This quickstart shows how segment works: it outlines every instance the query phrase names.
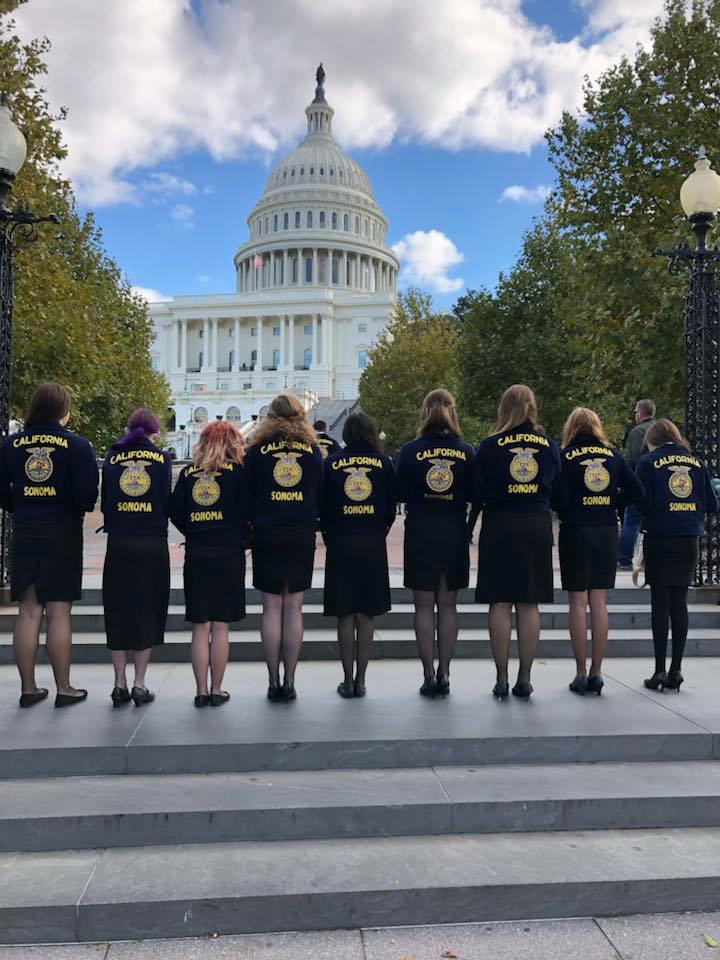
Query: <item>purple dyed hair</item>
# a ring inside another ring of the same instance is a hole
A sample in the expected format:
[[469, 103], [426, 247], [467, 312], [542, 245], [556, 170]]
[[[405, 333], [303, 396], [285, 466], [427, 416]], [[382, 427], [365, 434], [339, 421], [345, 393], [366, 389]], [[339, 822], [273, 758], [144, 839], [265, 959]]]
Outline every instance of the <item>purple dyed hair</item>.
[[130, 445], [142, 437], [151, 436], [160, 433], [160, 423], [156, 416], [147, 408], [138, 408], [129, 416], [125, 433], [113, 446], [123, 448]]

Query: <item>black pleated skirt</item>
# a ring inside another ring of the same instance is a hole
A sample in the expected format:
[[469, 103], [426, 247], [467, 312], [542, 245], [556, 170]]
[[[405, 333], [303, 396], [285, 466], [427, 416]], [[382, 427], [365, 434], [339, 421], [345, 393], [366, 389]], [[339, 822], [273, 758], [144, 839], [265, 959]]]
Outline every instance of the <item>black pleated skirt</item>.
[[83, 546], [82, 519], [78, 517], [31, 521], [13, 522], [10, 556], [11, 600], [21, 600], [29, 587], [34, 584], [37, 600], [42, 604], [55, 601], [70, 602], [80, 599], [82, 590]]
[[646, 582], [651, 585], [662, 586], [689, 586], [692, 582], [698, 556], [698, 538], [694, 536], [653, 536], [645, 534], [643, 541], [643, 551]]
[[184, 568], [185, 619], [193, 623], [205, 623], [212, 621], [223, 623], [232, 623], [245, 618], [245, 552], [243, 546], [228, 544], [205, 545], [186, 542]]
[[431, 518], [425, 517], [409, 517], [405, 523], [404, 548], [404, 586], [412, 589], [426, 591], [437, 591], [440, 580], [444, 575], [448, 590], [454, 591], [466, 587], [469, 581], [469, 542], [465, 514], [458, 517], [443, 515]]
[[254, 529], [252, 554], [253, 560], [253, 584], [256, 589], [273, 594], [281, 594], [285, 588], [291, 593], [301, 592], [309, 589], [312, 583], [313, 566], [315, 547], [315, 528], [311, 526], [295, 526], [291, 527], [267, 526]]
[[356, 613], [374, 616], [387, 612], [391, 607], [389, 576], [385, 533], [381, 530], [373, 531], [356, 531], [345, 534], [328, 533], [325, 567], [324, 598], [324, 616], [342, 617]]
[[109, 534], [103, 573], [103, 599], [107, 645], [112, 650], [143, 650], [163, 643], [169, 602], [170, 572], [167, 538], [159, 535], [137, 535]]
[[579, 592], [594, 589], [612, 589], [615, 585], [618, 550], [618, 531], [616, 525], [605, 525], [568, 526], [561, 523], [559, 535], [559, 552], [562, 584], [563, 590]]
[[478, 577], [475, 598], [479, 603], [551, 603], [553, 599], [552, 542], [552, 519], [549, 511], [541, 514], [515, 514], [500, 512], [483, 513], [479, 542]]

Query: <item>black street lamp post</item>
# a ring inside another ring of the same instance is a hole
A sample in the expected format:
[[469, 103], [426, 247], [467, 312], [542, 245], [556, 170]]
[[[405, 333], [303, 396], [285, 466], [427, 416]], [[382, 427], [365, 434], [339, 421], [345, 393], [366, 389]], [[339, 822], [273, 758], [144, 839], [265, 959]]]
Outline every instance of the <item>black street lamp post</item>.
[[[680, 193], [681, 204], [697, 240], [693, 248], [686, 242], [671, 250], [656, 250], [656, 255], [668, 256], [670, 271], [675, 272], [690, 268], [690, 282], [684, 309], [685, 373], [685, 430], [692, 449], [706, 465], [712, 477], [720, 478], [720, 294], [717, 275], [720, 250], [707, 244], [707, 237], [720, 208], [720, 176], [711, 169], [702, 147], [694, 171], [683, 183]], [[720, 517], [710, 514], [707, 519], [707, 537], [701, 540], [695, 583], [699, 586], [720, 584]]]
[[[42, 222], [59, 223], [57, 215], [38, 216], [19, 204], [12, 209], [7, 208], [6, 204], [16, 176], [25, 161], [26, 153], [26, 140], [12, 119], [7, 95], [0, 92], [0, 443], [8, 436], [10, 424], [11, 378], [14, 291], [13, 262], [14, 249], [20, 243], [31, 243], [39, 237], [38, 224]], [[10, 533], [10, 516], [2, 511], [0, 518], [0, 586], [7, 585], [9, 574], [8, 560]]]

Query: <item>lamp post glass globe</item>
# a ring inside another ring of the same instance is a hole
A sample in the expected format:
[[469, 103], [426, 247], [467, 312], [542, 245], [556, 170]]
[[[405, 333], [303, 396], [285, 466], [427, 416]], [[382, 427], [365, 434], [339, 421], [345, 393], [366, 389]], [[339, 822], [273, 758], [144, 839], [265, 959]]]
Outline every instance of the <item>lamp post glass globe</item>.
[[0, 92], [0, 169], [8, 171], [12, 176], [16, 175], [24, 164], [27, 152], [27, 144], [24, 136], [13, 120], [9, 106], [9, 102], [6, 94]]
[[680, 188], [680, 202], [686, 217], [691, 220], [698, 217], [714, 218], [720, 209], [720, 175], [713, 170], [703, 148], [701, 148], [695, 164], [695, 169], [686, 179]]

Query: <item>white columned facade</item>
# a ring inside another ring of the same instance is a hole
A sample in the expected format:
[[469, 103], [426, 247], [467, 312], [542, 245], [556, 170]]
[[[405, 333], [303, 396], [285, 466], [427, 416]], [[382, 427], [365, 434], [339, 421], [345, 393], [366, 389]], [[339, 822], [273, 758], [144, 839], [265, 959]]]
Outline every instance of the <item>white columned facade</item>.
[[288, 272], [288, 264], [289, 260], [287, 248], [283, 253], [283, 286], [286, 287], [289, 285]]
[[348, 265], [348, 256], [347, 251], [343, 251], [343, 264], [342, 281], [341, 286], [345, 289], [348, 285], [348, 275], [347, 271]]
[[323, 313], [322, 318], [322, 325], [321, 329], [322, 335], [322, 363], [326, 368], [328, 364], [328, 332], [329, 328], [328, 315]]
[[311, 367], [317, 367], [319, 361], [318, 358], [318, 314], [314, 312], [312, 315], [312, 344], [311, 348], [312, 354], [311, 363]]
[[255, 319], [256, 321], [256, 331], [257, 335], [256, 340], [257, 344], [256, 348], [257, 352], [255, 369], [261, 371], [263, 370], [263, 317], [258, 315]]
[[208, 318], [203, 318], [202, 357], [202, 362], [199, 364], [201, 371], [206, 371], [208, 364], [208, 354], [209, 332], [209, 322]]
[[287, 364], [290, 370], [295, 370], [295, 340], [294, 336], [295, 330], [295, 315], [290, 313], [287, 317], [288, 325], [288, 359]]
[[210, 337], [208, 363], [208, 368], [209, 372], [216, 372], [219, 365], [218, 358], [218, 318], [210, 318]]
[[316, 285], [318, 284], [318, 251], [315, 246], [312, 251], [312, 283]]
[[183, 318], [181, 321], [182, 326], [181, 337], [181, 369], [183, 373], [187, 371], [187, 334], [188, 320]]
[[232, 368], [234, 372], [238, 372], [240, 368], [240, 317], [235, 315], [234, 322], [233, 349], [233, 361]]

